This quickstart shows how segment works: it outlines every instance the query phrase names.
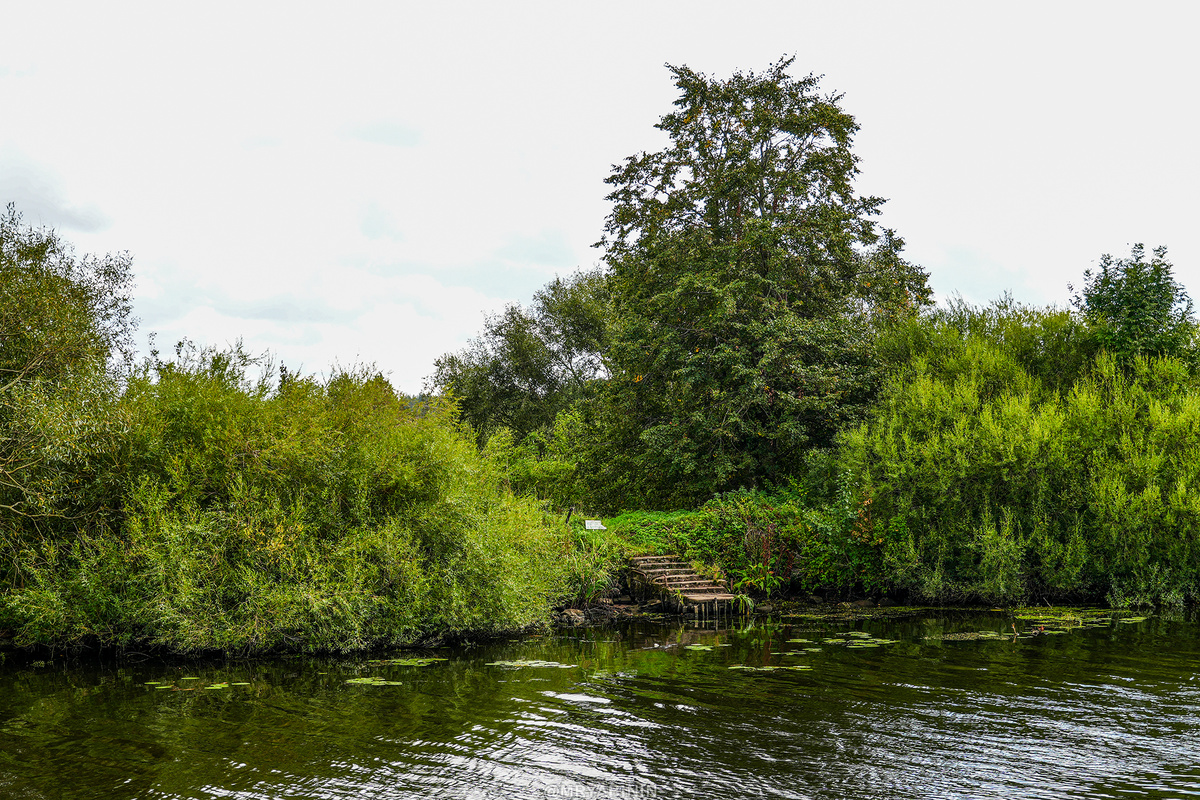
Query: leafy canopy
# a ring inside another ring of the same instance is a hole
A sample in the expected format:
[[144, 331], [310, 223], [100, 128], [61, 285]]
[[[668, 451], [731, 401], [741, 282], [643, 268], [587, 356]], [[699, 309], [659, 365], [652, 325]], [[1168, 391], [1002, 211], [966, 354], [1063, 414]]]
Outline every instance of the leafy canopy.
[[132, 285], [131, 260], [128, 255], [76, 258], [72, 248], [52, 230], [27, 227], [11, 202], [0, 217], [0, 389], [8, 389], [20, 381], [44, 380], [59, 384], [78, 372], [133, 359], [132, 332], [135, 324], [131, 315], [130, 292]]
[[618, 450], [636, 454], [625, 466], [647, 489], [646, 503], [685, 504], [712, 493], [775, 478], [796, 468], [805, 447], [828, 445], [842, 424], [860, 415], [879, 380], [871, 343], [873, 318], [901, 313], [929, 300], [925, 272], [901, 259], [902, 240], [872, 221], [884, 200], [856, 195], [852, 182], [859, 169], [850, 145], [858, 124], [839, 105], [841, 95], [819, 95], [817, 77], [794, 79], [785, 74], [793, 59], [782, 59], [762, 74], [738, 73], [723, 81], [683, 67], [670, 67], [681, 96], [657, 125], [671, 140], [665, 150], [631, 156], [609, 176], [611, 209], [602, 240], [615, 305], [609, 354], [612, 376], [609, 397]]
[[529, 311], [515, 304], [486, 320], [484, 332], [460, 352], [443, 355], [436, 362], [431, 388], [451, 393], [457, 400], [464, 420], [473, 427], [482, 443], [495, 431], [507, 428], [519, 439], [554, 424], [556, 414], [590, 392], [592, 383], [606, 373], [601, 355], [606, 337], [607, 313], [605, 278], [597, 271], [582, 271], [566, 279], [556, 278], [537, 293]]
[[116, 391], [115, 367], [132, 359], [131, 260], [127, 255], [76, 258], [71, 247], [52, 230], [25, 226], [12, 203], [0, 217], [0, 511], [0, 554], [11, 531], [28, 524], [29, 519], [66, 516], [65, 506], [91, 505], [95, 464], [110, 457], [119, 421], [109, 411]]
[[1130, 257], [1115, 260], [1108, 253], [1103, 256], [1096, 271], [1085, 270], [1083, 288], [1074, 294], [1073, 302], [1091, 326], [1100, 346], [1123, 359], [1139, 355], [1181, 355], [1191, 346], [1195, 331], [1192, 302], [1181, 284], [1174, 280], [1171, 263], [1166, 260], [1166, 247], [1157, 247], [1147, 262], [1143, 243], [1133, 245]]

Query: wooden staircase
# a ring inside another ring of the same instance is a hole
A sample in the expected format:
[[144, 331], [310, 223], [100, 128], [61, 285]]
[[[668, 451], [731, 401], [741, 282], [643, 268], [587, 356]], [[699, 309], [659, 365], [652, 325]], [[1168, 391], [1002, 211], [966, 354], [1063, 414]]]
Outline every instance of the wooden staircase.
[[658, 594], [670, 605], [685, 613], [727, 604], [736, 598], [724, 584], [702, 577], [687, 563], [673, 555], [656, 556], [635, 556], [630, 559], [630, 590], [643, 595]]

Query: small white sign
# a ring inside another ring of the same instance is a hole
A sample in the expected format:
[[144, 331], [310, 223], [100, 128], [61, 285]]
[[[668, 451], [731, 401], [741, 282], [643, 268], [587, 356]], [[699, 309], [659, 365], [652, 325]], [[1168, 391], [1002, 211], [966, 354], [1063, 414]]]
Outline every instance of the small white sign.
[[590, 530], [607, 530], [607, 528], [601, 524], [601, 520], [585, 520], [585, 529]]

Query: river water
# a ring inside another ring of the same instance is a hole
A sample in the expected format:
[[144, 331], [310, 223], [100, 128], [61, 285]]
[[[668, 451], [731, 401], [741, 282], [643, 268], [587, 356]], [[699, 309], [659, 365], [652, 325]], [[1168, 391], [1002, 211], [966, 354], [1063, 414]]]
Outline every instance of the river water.
[[[1181, 616], [1121, 622], [1108, 615], [1065, 630], [1002, 613], [922, 613], [904, 619], [825, 621], [797, 618], [701, 626], [664, 623], [564, 632], [464, 648], [351, 657], [166, 662], [133, 654], [116, 661], [9, 654], [0, 669], [0, 798], [262, 798], [707, 798], [1180, 798], [1200, 795], [1200, 624]], [[377, 659], [417, 656], [444, 658], [421, 665], [377, 664]]]

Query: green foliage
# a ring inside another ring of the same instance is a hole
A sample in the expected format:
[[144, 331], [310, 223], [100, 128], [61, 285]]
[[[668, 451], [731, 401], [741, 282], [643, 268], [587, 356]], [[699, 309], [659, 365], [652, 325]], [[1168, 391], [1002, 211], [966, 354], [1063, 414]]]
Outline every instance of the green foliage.
[[850, 588], [855, 576], [840, 560], [844, 550], [828, 533], [802, 489], [794, 486], [770, 491], [741, 490], [716, 496], [694, 511], [656, 512], [630, 511], [606, 521], [613, 534], [629, 541], [635, 549], [674, 553], [731, 578], [735, 589], [768, 596], [785, 587], [798, 591], [810, 591], [819, 587]]
[[296, 649], [349, 650], [379, 643], [401, 643], [459, 632], [512, 630], [545, 619], [551, 604], [574, 591], [566, 558], [575, 547], [561, 525], [546, 517], [536, 500], [515, 498], [444, 404], [415, 411], [379, 376], [362, 369], [338, 372], [325, 383], [293, 376], [274, 393], [267, 380], [246, 378], [254, 362], [238, 347], [222, 352], [181, 344], [173, 361], [154, 360], [131, 377], [118, 405], [129, 429], [110, 477], [120, 515], [74, 529], [71, 538], [27, 538], [15, 547], [11, 588], [0, 599], [0, 627], [13, 629], [18, 642], [143, 642], [180, 651]]
[[[1200, 478], [1200, 389], [1186, 364], [1176, 359], [1136, 357], [1123, 368], [1112, 355], [1090, 361], [1069, 353], [1072, 340], [1088, 347], [1061, 311], [1035, 311], [1004, 302], [983, 310], [963, 306], [907, 324], [896, 334], [909, 358], [892, 377], [871, 422], [844, 436], [839, 462], [861, 503], [872, 503], [862, 531], [875, 550], [873, 582], [905, 589], [922, 598], [941, 601], [978, 600], [995, 603], [1104, 594], [1119, 602], [1143, 602], [1196, 594], [1200, 586], [1200, 507], [1195, 499]], [[1065, 353], [1059, 375], [1051, 367]]]
[[46, 535], [62, 527], [64, 518], [98, 505], [97, 473], [112, 457], [123, 423], [112, 407], [117, 391], [113, 373], [117, 365], [131, 356], [130, 259], [126, 256], [76, 258], [70, 246], [52, 231], [23, 226], [13, 204], [0, 217], [0, 511], [0, 578], [14, 542], [24, 537]]
[[1145, 260], [1144, 246], [1140, 243], [1133, 245], [1130, 257], [1117, 260], [1105, 253], [1096, 272], [1084, 271], [1085, 284], [1075, 295], [1074, 302], [1090, 325], [1100, 346], [1124, 360], [1140, 355], [1166, 355], [1194, 358], [1195, 321], [1192, 315], [1193, 305], [1183, 287], [1173, 279], [1172, 266], [1166, 259], [1166, 247], [1156, 247], [1149, 262]]
[[1027, 373], [1048, 389], [1066, 392], [1090, 368], [1098, 348], [1085, 322], [1067, 310], [1029, 306], [1018, 302], [1007, 294], [986, 306], [974, 306], [955, 296], [947, 304], [923, 312], [921, 316], [907, 316], [890, 321], [877, 341], [880, 357], [885, 363], [903, 367], [918, 359], [926, 359], [938, 368], [953, 372], [967, 368], [965, 361], [977, 356], [964, 346], [964, 342], [986, 342], [989, 348], [1004, 354], [1014, 365], [1006, 375], [997, 375], [998, 380], [1024, 380], [1020, 373]]
[[61, 385], [81, 372], [102, 370], [116, 359], [131, 359], [133, 321], [130, 307], [131, 261], [128, 255], [76, 258], [70, 245], [50, 230], [23, 226], [13, 203], [0, 216], [0, 391], [20, 383], [38, 380], [54, 386]]
[[693, 522], [696, 512], [684, 510], [668, 512], [640, 511], [625, 512], [608, 520], [605, 524], [612, 532], [631, 544], [633, 550], [641, 552], [668, 552], [672, 550], [677, 540], [675, 531], [693, 528]]
[[620, 584], [620, 573], [627, 565], [628, 556], [637, 550], [625, 540], [609, 531], [587, 530], [583, 522], [584, 515], [580, 514], [574, 518], [571, 525], [572, 535], [572, 547], [564, 551], [563, 556], [573, 591], [572, 602], [585, 605], [599, 598], [611, 596]]
[[578, 417], [573, 409], [559, 412], [550, 430], [534, 431], [517, 443], [511, 430], [503, 427], [489, 437], [484, 448], [485, 455], [499, 470], [508, 488], [517, 493], [549, 501], [552, 507], [563, 510], [582, 502], [581, 484], [577, 478], [578, 462], [575, 446]]
[[605, 346], [608, 306], [604, 278], [598, 271], [578, 273], [568, 280], [557, 278], [537, 293], [530, 312], [515, 304], [486, 321], [484, 332], [463, 351], [442, 356], [435, 363], [435, 373], [430, 379], [431, 387], [457, 399], [464, 419], [474, 428], [482, 444], [496, 431], [507, 427], [519, 441], [532, 432], [552, 427], [557, 413], [579, 399], [590, 396], [592, 383], [605, 372], [600, 355]]
[[607, 469], [588, 470], [633, 490], [622, 505], [687, 506], [718, 491], [779, 479], [795, 470], [806, 448], [828, 445], [842, 425], [860, 418], [877, 385], [879, 371], [872, 343], [874, 318], [893, 315], [927, 300], [926, 274], [899, 258], [902, 242], [889, 231], [880, 236], [871, 220], [883, 200], [853, 194], [857, 160], [849, 148], [857, 124], [838, 105], [838, 96], [820, 97], [815, 77], [793, 80], [785, 74], [791, 60], [782, 60], [764, 74], [740, 73], [721, 81], [679, 66], [671, 68], [680, 91], [675, 110], [656, 125], [671, 139], [664, 151], [630, 157], [608, 177], [613, 205], [602, 240], [615, 305], [608, 357], [612, 372], [599, 425], [612, 453]]
[[[296, 649], [349, 650], [382, 643], [404, 643], [457, 633], [511, 630], [544, 620], [554, 602], [593, 595], [613, 577], [611, 553], [575, 537], [533, 497], [515, 497], [509, 486], [568, 501], [572, 464], [564, 460], [571, 418], [510, 450], [509, 457], [484, 457], [449, 402], [418, 403], [397, 396], [384, 377], [364, 369], [339, 370], [324, 383], [282, 370], [275, 389], [270, 362], [251, 357], [238, 345], [223, 351], [181, 342], [169, 360], [155, 352], [148, 362], [119, 376], [114, 367], [129, 355], [128, 258], [76, 260], [53, 232], [23, 229], [11, 206], [0, 231], [0, 500], [0, 633], [22, 644], [150, 644], [179, 651]], [[550, 286], [540, 299], [540, 331], [565, 353], [579, 344], [571, 304], [578, 299], [563, 285]], [[567, 359], [583, 375], [577, 352]]]

